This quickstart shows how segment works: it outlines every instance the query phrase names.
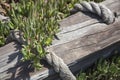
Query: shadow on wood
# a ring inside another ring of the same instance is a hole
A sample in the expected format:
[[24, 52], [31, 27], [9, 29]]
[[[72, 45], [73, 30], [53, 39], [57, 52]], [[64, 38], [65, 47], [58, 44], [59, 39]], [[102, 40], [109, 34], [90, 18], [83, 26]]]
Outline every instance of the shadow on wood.
[[[20, 53], [21, 47], [20, 45], [15, 45], [18, 44], [14, 42], [14, 43], [11, 44], [14, 46], [10, 47], [12, 48], [6, 51], [9, 52], [7, 55], [8, 55], [8, 57], [7, 61], [5, 61], [4, 64], [6, 62], [7, 65], [8, 66], [5, 65], [5, 68], [3, 65], [3, 71], [4, 69], [3, 73], [8, 74], [8, 75], [11, 74], [9, 78], [6, 77], [8, 76], [5, 76], [6, 80], [28, 80], [30, 77], [29, 72], [32, 72], [33, 71], [33, 67], [32, 69], [30, 61], [27, 61], [23, 63], [21, 60], [22, 58], [22, 54]], [[11, 52], [8, 51], [12, 49], [13, 51], [13, 53], [12, 54], [8, 54], [11, 53]], [[4, 46], [7, 48], [10, 48], [6, 46]], [[9, 46], [11, 45], [9, 44], [8, 44]], [[6, 58], [5, 56], [4, 58]]]

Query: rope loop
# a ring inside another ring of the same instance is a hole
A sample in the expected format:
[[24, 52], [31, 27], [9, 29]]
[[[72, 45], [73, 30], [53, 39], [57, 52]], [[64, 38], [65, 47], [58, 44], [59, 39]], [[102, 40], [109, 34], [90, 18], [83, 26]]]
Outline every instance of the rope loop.
[[78, 4], [78, 3], [74, 5], [74, 8], [70, 11], [73, 12], [79, 12], [77, 11], [89, 12], [94, 13], [101, 17], [106, 24], [112, 24], [115, 20], [115, 16], [113, 12], [104, 5], [93, 2], [88, 2], [84, 1], [82, 2]]

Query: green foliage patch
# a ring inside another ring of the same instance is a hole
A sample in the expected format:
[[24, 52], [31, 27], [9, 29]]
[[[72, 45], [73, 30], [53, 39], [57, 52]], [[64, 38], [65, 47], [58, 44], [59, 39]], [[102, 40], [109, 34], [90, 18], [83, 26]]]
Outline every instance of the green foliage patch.
[[80, 73], [78, 77], [77, 75], [77, 80], [119, 80], [120, 78], [120, 54], [118, 53], [113, 56], [110, 56], [112, 57], [105, 59], [107, 60], [101, 59], [95, 63], [95, 64], [85, 71]]
[[4, 23], [1, 22], [0, 25], [0, 46], [4, 45], [5, 44], [5, 40], [6, 38], [9, 34], [11, 30], [20, 30], [24, 34], [23, 37], [27, 43], [25, 45], [23, 44], [22, 52], [23, 56], [23, 61], [29, 60], [33, 62], [33, 66], [38, 69], [41, 68], [40, 59], [42, 59], [45, 55], [46, 53], [44, 48], [47, 46], [51, 45], [53, 39], [55, 34], [58, 32], [58, 22], [66, 16], [69, 15], [69, 10], [75, 2], [79, 1], [77, 0], [72, 1], [70, 0], [65, 0], [67, 1], [61, 0], [48, 0], [47, 2], [44, 0], [35, 0], [37, 1], [31, 0], [20, 0], [20, 2], [18, 3], [14, 3], [14, 2], [10, 4], [12, 9], [8, 10], [6, 8], [7, 14], [10, 18], [10, 22]]
[[[73, 5], [76, 3], [80, 2], [82, 0], [20, 0], [19, 3], [14, 3], [14, 1], [10, 4], [12, 9], [8, 10], [6, 8], [7, 14], [10, 18], [10, 22], [4, 23], [0, 22], [0, 46], [2, 46], [5, 44], [5, 40], [8, 35], [9, 34], [11, 30], [20, 30], [24, 34], [23, 37], [26, 41], [27, 42], [24, 46], [23, 44], [22, 52], [23, 56], [23, 61], [29, 60], [33, 62], [33, 66], [38, 69], [41, 67], [40, 60], [41, 59], [46, 55], [45, 47], [51, 45], [53, 38], [54, 40], [54, 35], [59, 31], [58, 22], [62, 19], [66, 17], [71, 14], [69, 12], [72, 7], [73, 9]], [[97, 0], [98, 2], [102, 0]]]

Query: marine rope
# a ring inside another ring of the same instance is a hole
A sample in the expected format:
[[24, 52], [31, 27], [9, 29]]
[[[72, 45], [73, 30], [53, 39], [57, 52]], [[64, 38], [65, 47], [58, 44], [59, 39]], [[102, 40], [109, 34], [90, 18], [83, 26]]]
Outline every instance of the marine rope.
[[[90, 12], [94, 13], [98, 15], [102, 18], [105, 23], [110, 24], [114, 22], [115, 21], [115, 17], [112, 11], [105, 6], [104, 5], [93, 2], [88, 2], [84, 1], [79, 4], [75, 4], [74, 8], [72, 9], [73, 13], [75, 11], [79, 11]], [[52, 66], [53, 66], [54, 70], [58, 73], [59, 73], [60, 76], [62, 80], [76, 80], [76, 79], [75, 77], [69, 69], [68, 67], [61, 58], [56, 55], [52, 50], [48, 49], [47, 50], [48, 54], [46, 54], [45, 58], [48, 63]], [[19, 33], [21, 32], [17, 31], [13, 31], [15, 30], [11, 31], [9, 38], [12, 38], [10, 39], [15, 40], [19, 42], [19, 43], [23, 43], [23, 41], [24, 41]]]
[[114, 22], [115, 20], [115, 16], [113, 12], [104, 5], [99, 3], [92, 2], [88, 2], [84, 1], [79, 4], [78, 3], [74, 5], [74, 8], [70, 11], [73, 12], [79, 12], [77, 11], [89, 12], [94, 13], [101, 17], [103, 21], [107, 24], [110, 24]]

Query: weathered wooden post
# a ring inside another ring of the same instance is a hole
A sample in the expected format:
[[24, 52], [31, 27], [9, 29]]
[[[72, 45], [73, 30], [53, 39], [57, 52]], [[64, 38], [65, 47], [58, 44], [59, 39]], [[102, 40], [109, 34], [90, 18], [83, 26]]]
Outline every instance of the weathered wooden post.
[[[57, 35], [59, 39], [60, 40], [54, 40], [52, 45], [50, 47], [57, 55], [63, 59], [65, 63], [69, 66], [72, 72], [75, 73], [81, 69], [85, 69], [101, 57], [105, 57], [104, 58], [110, 55], [111, 53], [112, 52], [119, 47], [120, 47], [120, 16], [118, 16], [113, 24], [108, 25], [104, 23], [102, 23], [101, 19], [97, 16], [93, 14], [79, 12], [66, 18], [60, 22], [60, 26], [61, 32], [60, 31]], [[21, 46], [19, 45], [15, 42], [12, 42], [0, 48], [0, 79], [5, 80], [13, 80], [11, 79], [19, 80], [23, 79], [38, 80], [36, 79], [44, 80], [42, 79], [48, 80], [52, 80], [58, 77], [56, 73], [54, 71], [50, 66], [46, 64], [40, 71], [33, 72], [33, 70], [30, 66], [28, 62], [22, 63], [21, 61], [20, 63], [21, 56], [22, 57], [20, 53]], [[120, 0], [107, 0], [102, 3], [106, 5], [106, 6], [114, 12], [120, 13]]]

